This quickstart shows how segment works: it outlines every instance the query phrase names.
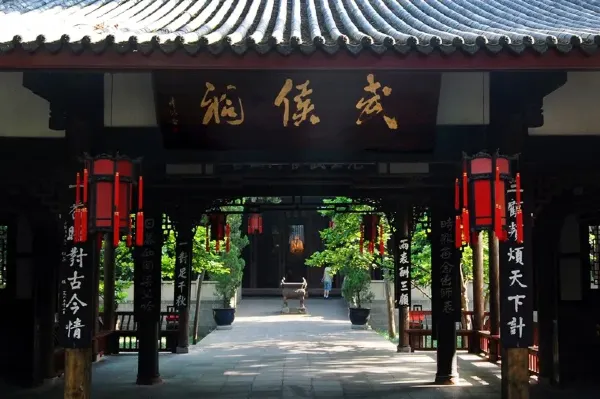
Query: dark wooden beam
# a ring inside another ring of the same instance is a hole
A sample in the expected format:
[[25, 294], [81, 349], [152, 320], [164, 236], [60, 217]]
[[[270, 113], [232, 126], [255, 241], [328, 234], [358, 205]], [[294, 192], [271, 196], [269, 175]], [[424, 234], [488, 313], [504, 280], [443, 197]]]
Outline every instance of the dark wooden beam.
[[566, 54], [553, 49], [541, 54], [530, 48], [518, 55], [505, 50], [498, 54], [481, 52], [475, 55], [470, 55], [460, 51], [447, 55], [437, 51], [427, 55], [415, 52], [404, 55], [391, 52], [381, 55], [365, 52], [357, 56], [343, 50], [331, 56], [321, 51], [308, 56], [297, 52], [286, 57], [274, 51], [264, 55], [253, 52], [249, 52], [242, 56], [226, 53], [216, 56], [204, 51], [193, 57], [181, 51], [169, 55], [158, 50], [148, 55], [138, 52], [122, 54], [109, 50], [100, 55], [87, 51], [78, 55], [68, 51], [53, 54], [43, 51], [32, 54], [20, 48], [11, 53], [0, 57], [0, 69], [34, 69], [97, 70], [109, 71], [128, 70], [152, 70], [159, 69], [182, 70], [223, 69], [227, 70], [252, 69], [274, 70], [279, 69], [361, 69], [380, 70], [384, 69], [407, 70], [446, 70], [459, 71], [488, 70], [594, 70], [600, 68], [600, 54], [589, 55], [576, 49]]

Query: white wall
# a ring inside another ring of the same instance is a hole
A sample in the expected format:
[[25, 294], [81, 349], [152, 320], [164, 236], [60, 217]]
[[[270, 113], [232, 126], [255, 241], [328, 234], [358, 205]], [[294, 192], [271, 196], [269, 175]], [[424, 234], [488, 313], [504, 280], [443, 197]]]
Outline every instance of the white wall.
[[56, 131], [50, 130], [48, 126], [49, 120], [49, 103], [22, 86], [23, 73], [19, 72], [0, 72], [0, 137], [32, 137], [61, 138], [65, 135], [64, 131]]
[[544, 123], [542, 127], [529, 129], [529, 135], [600, 135], [600, 114], [597, 109], [600, 104], [600, 72], [568, 72], [568, 80], [562, 87], [545, 97], [543, 106], [544, 114]]
[[104, 125], [107, 127], [156, 127], [157, 123], [156, 110], [154, 100], [154, 93], [151, 73], [106, 73], [104, 76]]
[[[212, 281], [206, 281], [202, 283], [201, 296], [201, 301], [216, 301], [220, 300], [216, 292], [215, 287], [216, 283]], [[163, 282], [161, 289], [161, 303], [173, 303], [174, 297], [174, 291], [173, 282]], [[134, 298], [134, 287], [132, 284], [126, 291], [127, 296], [125, 300], [127, 302], [133, 302]], [[191, 296], [190, 300], [193, 302], [196, 301], [197, 287], [196, 281], [191, 281]], [[239, 288], [235, 297], [232, 301], [232, 305], [239, 303], [241, 299], [241, 288]]]
[[489, 73], [485, 72], [449, 72], [447, 73], [442, 73], [442, 77], [437, 118], [437, 125], [485, 125], [489, 124]]

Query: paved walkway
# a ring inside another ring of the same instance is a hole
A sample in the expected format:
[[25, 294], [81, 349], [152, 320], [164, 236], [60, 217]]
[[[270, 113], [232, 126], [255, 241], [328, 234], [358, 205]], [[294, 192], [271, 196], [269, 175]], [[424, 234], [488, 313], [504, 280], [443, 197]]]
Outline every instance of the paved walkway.
[[[351, 330], [344, 304], [338, 299], [310, 298], [307, 302], [309, 315], [279, 315], [280, 301], [276, 299], [246, 299], [241, 303], [233, 330], [212, 332], [186, 355], [164, 354], [160, 356], [160, 371], [165, 383], [150, 387], [136, 386], [137, 359], [136, 355], [122, 355], [108, 358], [93, 367], [93, 399], [133, 399], [208, 398], [212, 399], [241, 398], [364, 398], [427, 399], [450, 398], [500, 398], [500, 369], [476, 356], [465, 354], [459, 355], [460, 386], [444, 387], [432, 385], [436, 370], [435, 353], [397, 354], [394, 345], [373, 331]], [[58, 386], [21, 394], [20, 398], [62, 399], [62, 386]], [[551, 398], [552, 394], [544, 393], [540, 398]]]

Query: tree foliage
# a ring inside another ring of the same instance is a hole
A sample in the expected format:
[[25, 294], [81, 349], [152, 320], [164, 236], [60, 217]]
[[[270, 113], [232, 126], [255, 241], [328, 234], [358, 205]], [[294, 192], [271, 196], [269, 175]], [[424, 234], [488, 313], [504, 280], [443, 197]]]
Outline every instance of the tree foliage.
[[[351, 205], [351, 198], [339, 197], [332, 200], [324, 200], [324, 204], [336, 204], [347, 203], [348, 207], [344, 210], [353, 213], [340, 213], [333, 210], [324, 210], [319, 212], [323, 215], [329, 217], [334, 223], [334, 227], [321, 230], [320, 235], [324, 244], [324, 250], [316, 252], [307, 259], [306, 264], [314, 267], [330, 266], [334, 274], [349, 269], [363, 269], [368, 270], [373, 264], [388, 270], [393, 270], [393, 254], [388, 252], [387, 243], [391, 233], [389, 224], [386, 218], [382, 218], [384, 229], [384, 241], [386, 245], [385, 255], [381, 258], [378, 252], [379, 244], [375, 243], [375, 254], [369, 254], [367, 250], [367, 242], [365, 241], [363, 254], [359, 252], [360, 228], [363, 213], [374, 212], [374, 207], [366, 205]], [[413, 287], [419, 290], [426, 296], [431, 299], [429, 291], [431, 284], [431, 246], [427, 232], [424, 227], [429, 216], [424, 214], [424, 223], [416, 225], [412, 234], [411, 247], [411, 278]], [[461, 265], [463, 278], [463, 283], [473, 281], [473, 275], [472, 248], [466, 247], [463, 252]], [[488, 284], [488, 266], [489, 258], [487, 245], [484, 245], [484, 283]], [[484, 232], [483, 242], [487, 243], [487, 233]], [[394, 273], [388, 273], [389, 278], [393, 279]]]
[[[318, 267], [329, 266], [334, 275], [347, 269], [360, 269], [369, 270], [374, 266], [382, 266], [381, 259], [378, 254], [379, 243], [375, 243], [375, 252], [371, 254], [367, 251], [368, 242], [365, 238], [363, 253], [360, 253], [360, 225], [362, 221], [362, 212], [367, 213], [373, 211], [373, 207], [366, 205], [351, 205], [351, 200], [344, 197], [324, 200], [324, 204], [349, 204], [342, 213], [331, 210], [323, 210], [319, 212], [323, 215], [330, 218], [333, 222], [333, 227], [327, 228], [321, 231], [320, 235], [324, 245], [324, 250], [313, 253], [305, 262], [308, 266]], [[393, 268], [393, 260], [386, 255], [383, 260], [383, 267]], [[384, 243], [387, 243], [389, 236], [389, 229], [387, 225], [387, 221], [383, 220], [384, 226]]]

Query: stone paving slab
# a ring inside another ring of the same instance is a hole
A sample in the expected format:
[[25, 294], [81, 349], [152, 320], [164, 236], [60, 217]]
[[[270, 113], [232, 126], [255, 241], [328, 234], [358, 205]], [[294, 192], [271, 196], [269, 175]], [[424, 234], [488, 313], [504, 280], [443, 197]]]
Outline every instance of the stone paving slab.
[[[200, 398], [221, 399], [317, 398], [414, 399], [474, 398], [500, 398], [500, 369], [477, 356], [461, 353], [459, 359], [460, 384], [456, 386], [437, 386], [432, 384], [436, 371], [435, 353], [398, 354], [392, 343], [372, 330], [351, 330], [343, 300], [311, 298], [307, 301], [308, 315], [280, 315], [281, 301], [276, 299], [246, 299], [239, 305], [233, 329], [213, 331], [197, 345], [190, 348], [189, 354], [160, 354], [160, 370], [164, 383], [152, 387], [136, 386], [137, 355], [122, 355], [111, 357], [93, 367], [93, 399], [143, 399]], [[8, 397], [57, 399], [62, 398], [62, 387], [59, 385], [50, 389], [31, 391]], [[544, 391], [540, 398], [553, 398], [553, 392]]]

